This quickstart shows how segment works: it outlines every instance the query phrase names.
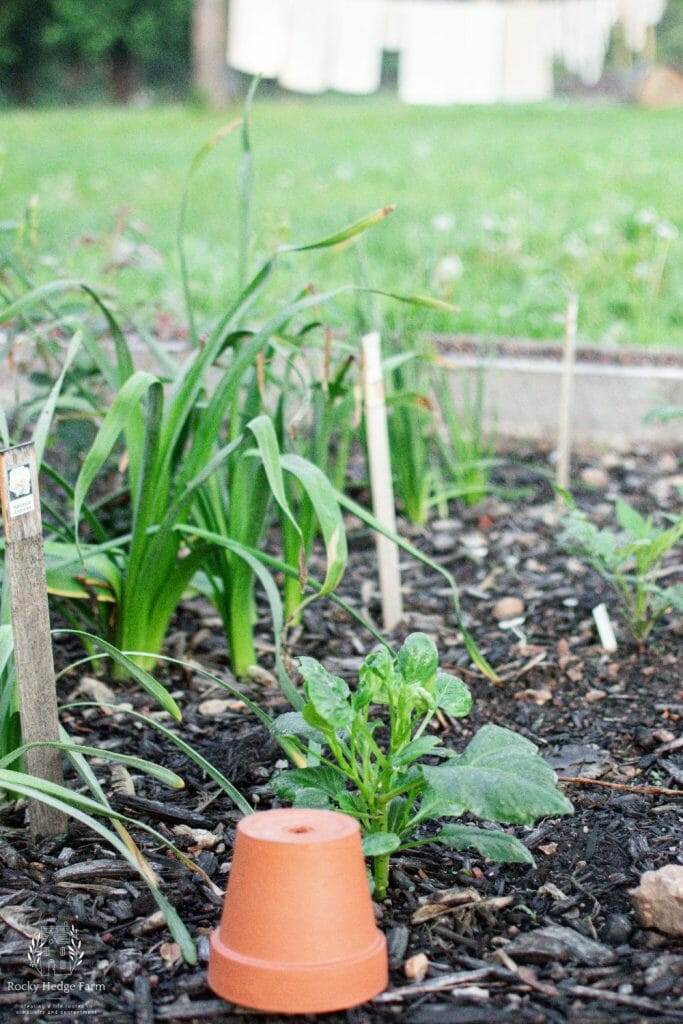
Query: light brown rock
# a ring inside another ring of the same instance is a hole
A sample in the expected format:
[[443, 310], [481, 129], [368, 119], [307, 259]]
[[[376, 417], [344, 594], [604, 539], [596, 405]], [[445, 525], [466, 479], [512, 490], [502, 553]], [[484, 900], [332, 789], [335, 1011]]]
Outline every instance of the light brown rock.
[[427, 956], [423, 953], [418, 953], [407, 959], [404, 964], [404, 972], [406, 977], [410, 980], [415, 982], [419, 982], [423, 981], [427, 974], [429, 966], [429, 962]]
[[652, 928], [672, 936], [683, 936], [683, 865], [670, 864], [655, 871], [647, 871], [641, 876], [639, 886], [630, 892], [638, 922], [645, 928]]
[[493, 608], [493, 617], [498, 621], [502, 621], [516, 618], [524, 614], [525, 607], [524, 603], [520, 598], [512, 596], [507, 596], [498, 600]]

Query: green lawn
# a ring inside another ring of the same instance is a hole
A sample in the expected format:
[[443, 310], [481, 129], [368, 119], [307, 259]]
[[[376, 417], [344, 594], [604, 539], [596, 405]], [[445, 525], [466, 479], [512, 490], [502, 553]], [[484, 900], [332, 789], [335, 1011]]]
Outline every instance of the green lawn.
[[[375, 284], [414, 291], [433, 285], [458, 303], [460, 313], [433, 319], [436, 328], [542, 337], [558, 337], [564, 290], [569, 283], [578, 289], [581, 301], [580, 335], [594, 341], [671, 345], [683, 343], [683, 244], [675, 229], [683, 220], [681, 112], [580, 105], [507, 108], [413, 109], [382, 97], [370, 100], [264, 101], [256, 104], [254, 118], [257, 182], [255, 222], [259, 250], [283, 241], [311, 239], [388, 202], [397, 203], [397, 212], [366, 241], [366, 273]], [[157, 310], [177, 312], [181, 307], [174, 242], [177, 207], [187, 166], [198, 145], [231, 116], [178, 107], [134, 110], [102, 108], [1, 113], [0, 140], [6, 154], [0, 192], [0, 221], [18, 217], [31, 195], [39, 199], [39, 254], [31, 273], [40, 280], [56, 273], [80, 274], [107, 287], [125, 309], [149, 320]], [[188, 246], [194, 288], [209, 313], [223, 305], [234, 283], [236, 138], [214, 152], [196, 180], [191, 201]], [[324, 285], [359, 273], [355, 253], [298, 262], [298, 279]]]

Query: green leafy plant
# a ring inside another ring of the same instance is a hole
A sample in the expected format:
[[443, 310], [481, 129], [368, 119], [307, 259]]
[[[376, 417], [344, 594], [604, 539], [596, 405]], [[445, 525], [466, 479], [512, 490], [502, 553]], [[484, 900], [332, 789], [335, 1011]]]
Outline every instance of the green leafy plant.
[[460, 821], [441, 825], [437, 831], [425, 832], [425, 826], [442, 818], [462, 818], [467, 812], [487, 822], [530, 824], [543, 815], [572, 814], [572, 805], [557, 787], [555, 774], [528, 739], [495, 725], [485, 725], [459, 755], [445, 747], [429, 726], [439, 711], [456, 718], [468, 715], [472, 704], [471, 693], [461, 680], [439, 669], [436, 645], [423, 633], [410, 634], [396, 655], [383, 646], [364, 659], [355, 691], [311, 657], [298, 660], [306, 699], [300, 711], [285, 713], [274, 721], [274, 732], [291, 740], [308, 763], [306, 767], [286, 770], [270, 782], [277, 796], [298, 806], [334, 808], [356, 817], [363, 829], [365, 854], [372, 859], [376, 893], [381, 899], [387, 892], [390, 855], [436, 841], [456, 850], [473, 849], [493, 861], [534, 863], [531, 854], [516, 837], [502, 830], [478, 827]]
[[679, 516], [666, 528], [656, 526], [651, 517], [646, 517], [623, 501], [617, 502], [615, 513], [620, 532], [597, 528], [584, 512], [575, 507], [570, 495], [564, 495], [571, 507], [563, 519], [559, 542], [566, 549], [592, 567], [610, 586], [618, 599], [628, 630], [638, 643], [644, 643], [661, 617], [673, 609], [683, 612], [683, 584], [678, 583], [663, 588], [658, 582], [664, 557], [679, 544], [683, 536], [683, 516]]

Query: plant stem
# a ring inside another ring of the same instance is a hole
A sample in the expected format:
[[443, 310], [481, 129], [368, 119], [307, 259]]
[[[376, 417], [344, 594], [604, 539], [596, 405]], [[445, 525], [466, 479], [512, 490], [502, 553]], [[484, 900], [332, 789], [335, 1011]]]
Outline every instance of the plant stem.
[[387, 893], [389, 878], [389, 872], [390, 854], [385, 854], [374, 858], [373, 874], [375, 885], [375, 894], [378, 899], [384, 899]]

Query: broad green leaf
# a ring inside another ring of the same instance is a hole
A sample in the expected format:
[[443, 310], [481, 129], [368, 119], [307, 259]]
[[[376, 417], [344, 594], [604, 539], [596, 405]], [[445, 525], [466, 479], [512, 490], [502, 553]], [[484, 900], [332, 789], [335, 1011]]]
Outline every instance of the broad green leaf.
[[434, 753], [436, 747], [441, 747], [441, 740], [436, 736], [421, 736], [407, 744], [400, 752], [393, 757], [393, 764], [397, 766], [409, 764], [425, 756]]
[[560, 815], [573, 813], [572, 805], [557, 787], [555, 773], [537, 753], [535, 745], [524, 738], [501, 727], [487, 725], [482, 728], [462, 754], [447, 765], [435, 767], [425, 766], [422, 771], [431, 793], [442, 799], [471, 812], [484, 820], [523, 824], [528, 824], [545, 815]]
[[308, 790], [320, 791], [330, 798], [334, 799], [346, 790], [346, 779], [342, 772], [331, 766], [319, 766], [313, 767], [287, 770], [274, 777], [269, 784], [278, 797], [291, 802], [301, 791]]
[[426, 684], [432, 680], [438, 668], [438, 652], [434, 641], [424, 633], [416, 632], [408, 636], [399, 650], [397, 656], [397, 666], [406, 682]]
[[438, 671], [432, 694], [433, 698], [437, 706], [451, 716], [456, 718], [468, 716], [472, 706], [472, 696], [469, 689], [461, 680], [442, 671]]
[[322, 742], [324, 738], [322, 734], [308, 724], [299, 712], [287, 712], [278, 716], [272, 723], [272, 730], [275, 735], [283, 736], [298, 737], [318, 742]]
[[305, 692], [310, 703], [318, 716], [325, 722], [337, 728], [350, 728], [352, 713], [349, 701], [350, 691], [344, 680], [331, 674], [315, 659], [308, 657], [301, 657], [298, 662], [300, 670], [305, 682]]
[[652, 524], [634, 508], [621, 500], [616, 503], [615, 512], [617, 521], [623, 530], [624, 530], [633, 538], [637, 540], [648, 539], [652, 533]]
[[156, 680], [146, 671], [115, 647], [103, 639], [84, 631], [79, 630], [58, 628], [52, 630], [53, 635], [59, 635], [63, 634], [77, 636], [86, 639], [96, 647], [104, 651], [147, 691], [154, 697], [162, 708], [166, 711], [177, 721], [182, 720], [182, 714], [176, 702], [166, 688]]
[[377, 832], [365, 836], [363, 840], [363, 852], [366, 857], [377, 857], [392, 853], [400, 847], [401, 843], [400, 837], [394, 833], [388, 832]]
[[474, 849], [488, 860], [501, 863], [526, 863], [534, 865], [534, 859], [526, 847], [515, 837], [500, 831], [487, 830], [460, 824], [450, 824], [443, 827], [433, 840], [457, 850]]

